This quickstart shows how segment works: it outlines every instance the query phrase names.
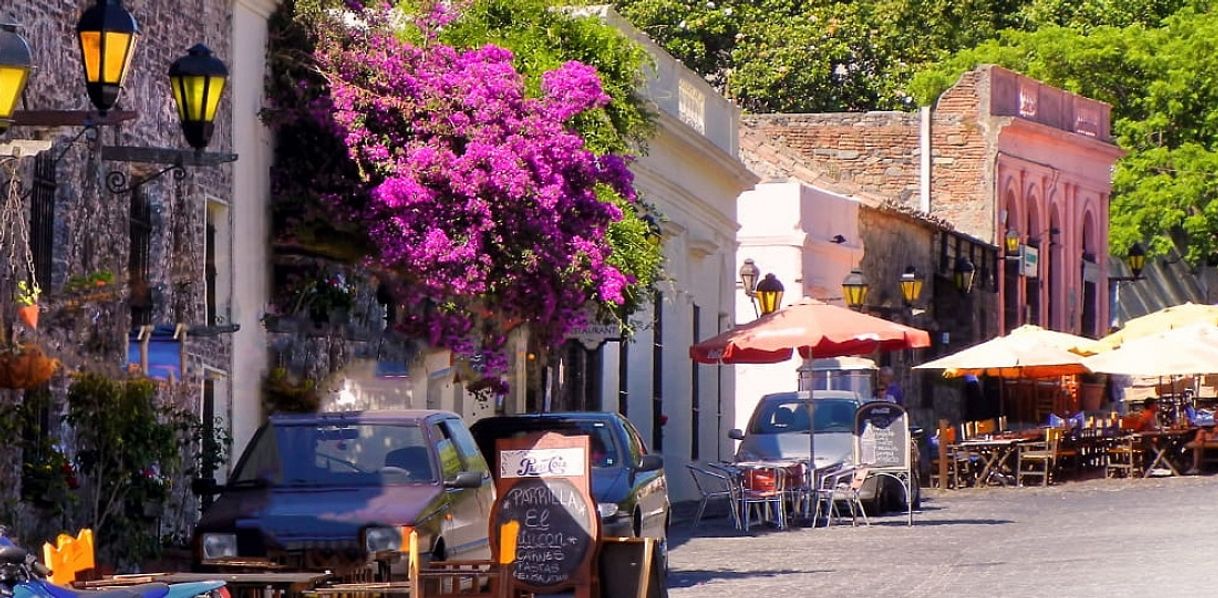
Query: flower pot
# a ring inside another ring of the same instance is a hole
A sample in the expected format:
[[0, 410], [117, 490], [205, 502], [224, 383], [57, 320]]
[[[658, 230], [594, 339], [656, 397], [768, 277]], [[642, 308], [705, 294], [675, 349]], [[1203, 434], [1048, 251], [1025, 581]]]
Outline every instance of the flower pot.
[[59, 361], [45, 355], [41, 348], [36, 345], [28, 344], [0, 352], [0, 388], [15, 389], [26, 389], [33, 388], [44, 383], [50, 379], [59, 365]]
[[33, 330], [37, 330], [40, 311], [40, 306], [36, 304], [18, 307], [18, 315], [21, 321], [28, 327]]
[[1079, 391], [1081, 405], [1083, 410], [1090, 412], [1099, 411], [1101, 407], [1103, 399], [1105, 386], [1103, 383], [1089, 383], [1085, 382], [1080, 384]]

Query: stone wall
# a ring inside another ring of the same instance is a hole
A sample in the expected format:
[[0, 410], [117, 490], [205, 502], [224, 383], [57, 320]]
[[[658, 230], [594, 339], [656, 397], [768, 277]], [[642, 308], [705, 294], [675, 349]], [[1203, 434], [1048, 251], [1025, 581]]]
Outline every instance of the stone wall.
[[[131, 326], [128, 282], [130, 194], [110, 194], [103, 182], [108, 171], [120, 171], [135, 180], [165, 168], [158, 164], [130, 165], [99, 160], [101, 144], [185, 149], [166, 75], [170, 64], [195, 43], [205, 42], [221, 60], [230, 60], [231, 5], [227, 0], [129, 0], [123, 4], [136, 17], [142, 33], [117, 110], [137, 112], [135, 120], [86, 132], [73, 142], [82, 129], [71, 127], [52, 128], [14, 127], [5, 138], [53, 140], [52, 155], [62, 156], [55, 168], [53, 264], [49, 287], [42, 290], [43, 313], [39, 333], [24, 332], [26, 338], [42, 343], [64, 366], [50, 385], [60, 408], [73, 371], [87, 369], [121, 375], [127, 369], [127, 336]], [[206, 202], [231, 202], [229, 166], [215, 168], [188, 169], [183, 181], [166, 176], [140, 189], [151, 205], [149, 280], [154, 324], [206, 325], [204, 262]], [[27, 110], [90, 110], [74, 30], [80, 14], [93, 0], [10, 0], [0, 7], [0, 19], [19, 23], [31, 47], [36, 68], [25, 95]], [[228, 343], [221, 338], [188, 339], [183, 380], [163, 387], [162, 400], [197, 409], [205, 368], [229, 369]], [[70, 278], [100, 271], [112, 272], [115, 282], [87, 298], [64, 288]], [[10, 516], [19, 492], [19, 472], [10, 458], [0, 470], [0, 506], [7, 505]], [[210, 151], [232, 151], [230, 117], [226, 101], [220, 110]], [[29, 187], [35, 157], [24, 157], [18, 170], [23, 185]], [[14, 277], [6, 270], [0, 273], [0, 296], [5, 307]], [[17, 513], [18, 522], [38, 521], [38, 513]], [[20, 401], [20, 393], [6, 392], [3, 401]], [[70, 431], [64, 430], [63, 444], [71, 451]]]

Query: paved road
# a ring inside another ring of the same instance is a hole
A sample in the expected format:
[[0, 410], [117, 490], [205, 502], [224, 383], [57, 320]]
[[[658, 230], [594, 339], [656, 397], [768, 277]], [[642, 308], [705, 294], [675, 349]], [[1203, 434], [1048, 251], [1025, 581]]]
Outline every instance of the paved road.
[[1212, 595], [1218, 587], [1218, 476], [1140, 480], [1090, 480], [1046, 488], [998, 488], [938, 493], [930, 492], [913, 528], [905, 527], [903, 518], [887, 517], [873, 521], [873, 526], [757, 531], [751, 535], [736, 532], [722, 519], [708, 520], [692, 535], [688, 524], [674, 529], [669, 584], [671, 597], [758, 598], [774, 596], [962, 596], [1029, 597], [1052, 595], [1073, 598], [1096, 597]]

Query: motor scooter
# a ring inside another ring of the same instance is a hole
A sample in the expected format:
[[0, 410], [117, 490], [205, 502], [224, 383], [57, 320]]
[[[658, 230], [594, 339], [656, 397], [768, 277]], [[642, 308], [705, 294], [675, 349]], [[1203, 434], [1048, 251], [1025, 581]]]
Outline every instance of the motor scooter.
[[231, 598], [224, 581], [206, 581], [174, 584], [152, 583], [120, 587], [96, 591], [78, 590], [53, 584], [48, 579], [51, 571], [26, 550], [18, 546], [10, 539], [7, 529], [0, 525], [0, 598], [221, 598]]

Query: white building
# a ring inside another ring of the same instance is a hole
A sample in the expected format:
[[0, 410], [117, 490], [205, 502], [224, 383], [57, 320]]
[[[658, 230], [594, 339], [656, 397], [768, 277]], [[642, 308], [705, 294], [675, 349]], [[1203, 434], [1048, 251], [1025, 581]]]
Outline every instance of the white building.
[[630, 343], [607, 342], [600, 352], [600, 406], [604, 411], [621, 411], [634, 423], [651, 449], [664, 455], [672, 501], [689, 500], [697, 496], [684, 466], [691, 461], [730, 458], [732, 445], [725, 432], [735, 425], [735, 380], [731, 367], [695, 365], [689, 357], [688, 345], [731, 327], [736, 309], [736, 197], [758, 181], [739, 159], [739, 109], [609, 8], [594, 8], [605, 20], [645, 46], [656, 63], [644, 93], [655, 105], [659, 119], [656, 136], [649, 142], [649, 152], [632, 166], [638, 191], [662, 213], [666, 280], [662, 283], [659, 310], [651, 309], [634, 316], [643, 325]]

